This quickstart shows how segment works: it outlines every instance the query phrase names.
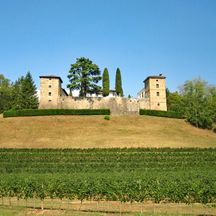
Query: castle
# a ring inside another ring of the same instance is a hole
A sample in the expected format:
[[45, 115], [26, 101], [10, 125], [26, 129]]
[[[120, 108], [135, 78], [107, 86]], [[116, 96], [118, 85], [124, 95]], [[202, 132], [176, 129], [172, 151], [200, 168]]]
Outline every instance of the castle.
[[62, 87], [63, 80], [58, 76], [50, 75], [44, 76], [40, 76], [40, 99], [39, 108], [42, 109], [92, 109], [109, 108], [112, 114], [137, 114], [141, 108], [142, 109], [160, 110], [167, 111], [166, 94], [166, 78], [161, 74], [157, 76], [151, 76], [147, 77], [144, 81], [144, 88], [138, 92], [137, 98], [128, 98], [122, 97], [115, 95], [115, 91], [110, 91], [110, 95], [106, 97], [102, 97], [102, 95], [90, 95], [86, 98], [82, 98], [70, 96], [68, 94]]

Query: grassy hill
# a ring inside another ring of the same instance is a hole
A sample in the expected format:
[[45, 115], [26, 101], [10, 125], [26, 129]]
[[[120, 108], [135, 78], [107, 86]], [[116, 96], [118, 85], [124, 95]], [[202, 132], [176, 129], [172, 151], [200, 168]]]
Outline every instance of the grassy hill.
[[4, 118], [0, 115], [0, 148], [4, 147], [11, 148], [84, 148], [132, 147], [208, 147], [216, 147], [216, 134], [211, 131], [196, 128], [190, 125], [183, 120], [145, 116], [112, 116], [110, 121], [104, 120], [103, 116], [55, 116], [33, 117], [28, 117]]

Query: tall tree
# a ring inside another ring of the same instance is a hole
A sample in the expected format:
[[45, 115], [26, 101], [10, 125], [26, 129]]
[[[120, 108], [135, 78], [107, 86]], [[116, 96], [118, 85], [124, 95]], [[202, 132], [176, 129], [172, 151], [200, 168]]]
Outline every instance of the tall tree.
[[22, 98], [21, 95], [22, 85], [24, 78], [24, 76], [21, 76], [21, 77], [17, 79], [13, 85], [12, 92], [12, 97], [11, 95], [12, 101], [12, 109], [21, 109]]
[[166, 89], [167, 105], [168, 112], [169, 111], [173, 111], [183, 114], [184, 112], [183, 98], [182, 95], [180, 95], [178, 91], [172, 92], [169, 91], [169, 89]]
[[213, 110], [214, 97], [211, 94], [210, 88], [206, 81], [199, 79], [193, 79], [195, 80], [187, 81], [185, 82], [181, 89], [181, 93], [183, 97], [184, 113], [184, 114], [189, 122], [197, 127], [206, 128], [212, 128], [214, 119], [215, 117], [215, 110]]
[[29, 72], [28, 71], [23, 81], [22, 88], [22, 93], [24, 97], [22, 98], [24, 98], [23, 105], [24, 103], [24, 108], [32, 109], [36, 109], [38, 108], [38, 104], [37, 89], [32, 77], [31, 73]]
[[13, 95], [12, 93], [13, 100], [13, 104], [12, 108], [17, 109], [37, 109], [38, 107], [38, 102], [37, 91], [36, 86], [33, 80], [30, 72], [27, 72], [26, 76], [24, 77], [18, 78], [18, 80], [14, 83], [13, 90]]
[[5, 78], [3, 74], [0, 74], [0, 113], [8, 109], [10, 109], [11, 103], [11, 97], [12, 85], [9, 79]]
[[[210, 99], [209, 100], [211, 104], [211, 108], [214, 112], [214, 121], [216, 124], [216, 111], [215, 113], [216, 107], [216, 86], [210, 86], [209, 91], [210, 95]], [[215, 124], [215, 128], [216, 130], [216, 126]]]
[[105, 68], [103, 74], [103, 96], [108, 96], [109, 94], [110, 86], [109, 73], [107, 68]]
[[101, 80], [100, 72], [101, 74], [99, 67], [95, 64], [89, 59], [84, 57], [80, 57], [82, 58], [77, 58], [76, 63], [72, 64], [68, 75], [69, 80], [70, 84], [67, 85], [71, 92], [74, 90], [79, 90], [80, 92], [80, 96], [85, 98], [88, 93], [92, 94], [94, 93], [98, 94], [101, 89], [102, 88], [96, 84]]
[[123, 97], [123, 91], [122, 84], [121, 73], [119, 68], [117, 68], [116, 73], [115, 88], [117, 95]]

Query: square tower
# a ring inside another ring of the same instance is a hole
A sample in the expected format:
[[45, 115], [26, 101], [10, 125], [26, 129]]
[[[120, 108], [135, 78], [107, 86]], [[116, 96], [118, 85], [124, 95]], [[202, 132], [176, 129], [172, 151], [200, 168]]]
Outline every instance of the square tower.
[[49, 75], [45, 76], [40, 76], [40, 99], [39, 108], [58, 108], [61, 95], [61, 88], [62, 80], [60, 77], [52, 75]]
[[166, 94], [166, 77], [162, 76], [162, 74], [158, 75], [160, 76], [151, 76], [147, 77], [144, 81], [145, 87], [145, 97], [149, 102], [149, 109], [154, 110], [160, 110], [167, 111]]

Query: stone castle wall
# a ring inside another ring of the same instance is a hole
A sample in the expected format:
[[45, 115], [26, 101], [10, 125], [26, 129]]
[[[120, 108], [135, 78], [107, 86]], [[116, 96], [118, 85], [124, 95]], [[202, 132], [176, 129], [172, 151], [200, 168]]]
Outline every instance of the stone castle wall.
[[114, 97], [88, 98], [74, 98], [70, 96], [61, 96], [63, 97], [59, 97], [57, 105], [54, 101], [54, 103], [50, 102], [42, 103], [40, 101], [40, 108], [43, 109], [55, 108], [62, 109], [99, 109], [106, 108], [110, 109], [112, 114], [116, 115], [133, 114], [138, 114], [140, 108], [144, 109], [144, 108], [148, 109], [147, 104], [144, 100], [145, 99], [124, 98], [120, 97]]

